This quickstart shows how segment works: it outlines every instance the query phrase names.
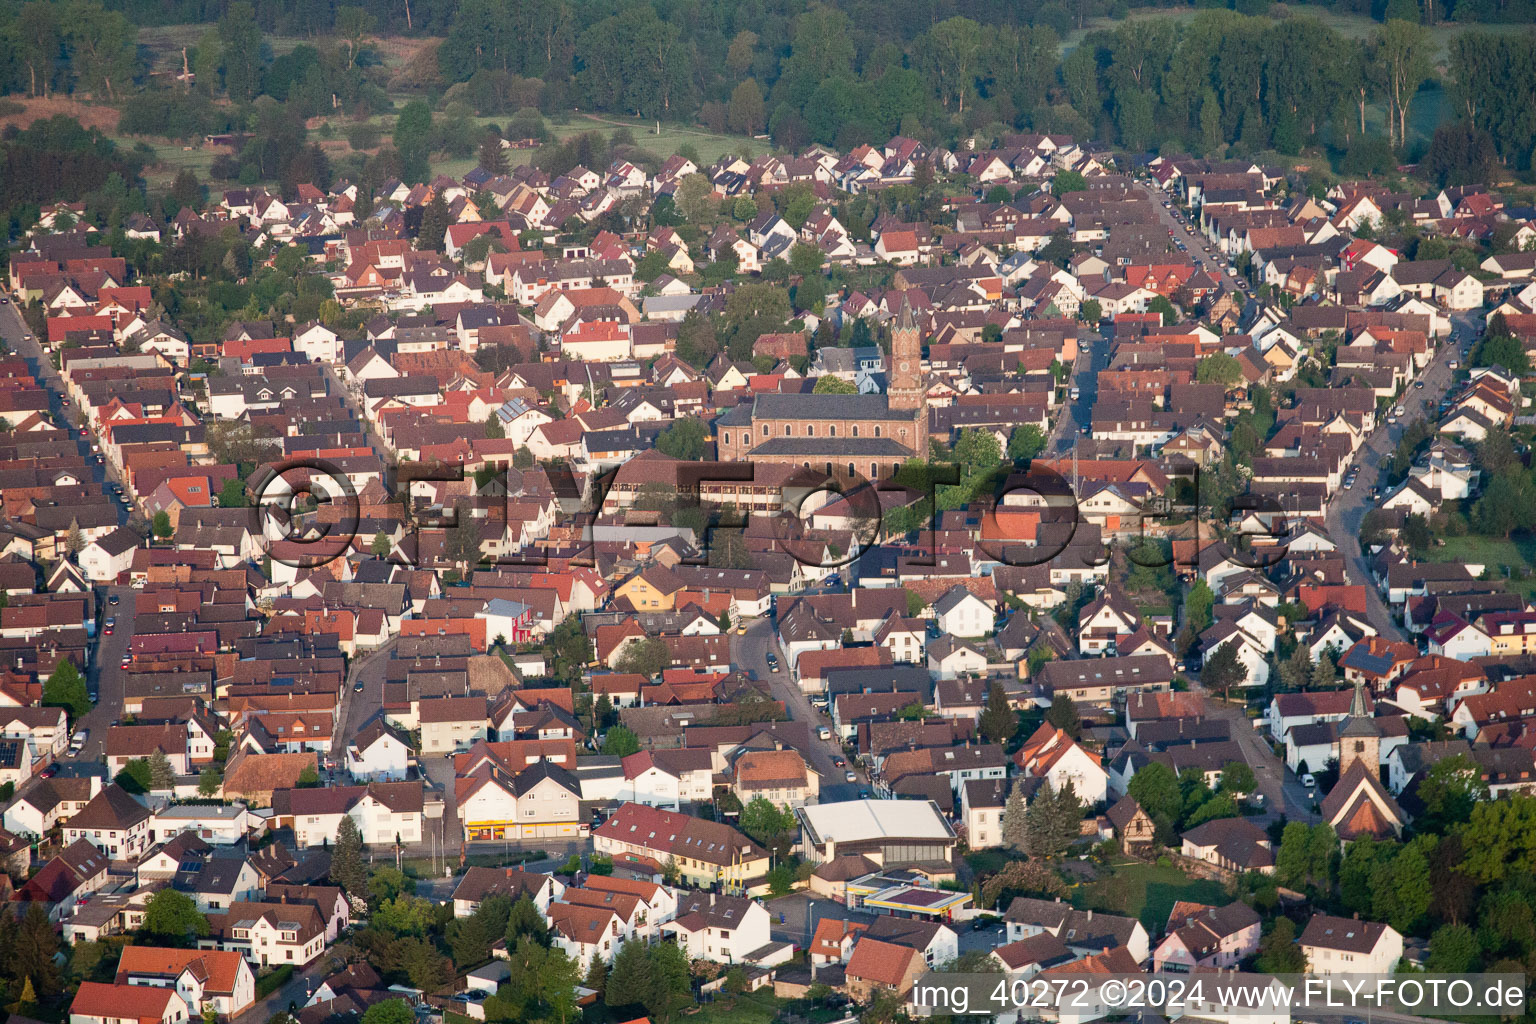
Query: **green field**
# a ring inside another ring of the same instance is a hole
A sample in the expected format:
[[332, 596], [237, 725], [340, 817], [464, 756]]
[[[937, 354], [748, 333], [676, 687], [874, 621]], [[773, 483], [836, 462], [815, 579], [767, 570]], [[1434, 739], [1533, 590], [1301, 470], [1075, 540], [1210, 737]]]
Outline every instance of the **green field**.
[[1502, 577], [1507, 569], [1527, 575], [1524, 579], [1510, 578], [1508, 582], [1510, 590], [1530, 597], [1536, 594], [1536, 534], [1517, 533], [1508, 539], [1493, 537], [1469, 536], [1439, 538], [1445, 545], [1430, 548], [1424, 556], [1427, 561], [1481, 565], [1495, 578]]
[[695, 1012], [682, 1018], [694, 1024], [771, 1024], [781, 1008], [782, 1000], [774, 996], [770, 989], [736, 996], [719, 995], [713, 1002], [702, 1004]]
[[1076, 888], [1071, 897], [1072, 903], [1081, 909], [1095, 909], [1138, 918], [1151, 934], [1160, 934], [1176, 901], [1185, 900], [1218, 905], [1228, 903], [1231, 897], [1224, 886], [1216, 881], [1191, 878], [1176, 868], [1131, 861], [1116, 865], [1109, 876]]

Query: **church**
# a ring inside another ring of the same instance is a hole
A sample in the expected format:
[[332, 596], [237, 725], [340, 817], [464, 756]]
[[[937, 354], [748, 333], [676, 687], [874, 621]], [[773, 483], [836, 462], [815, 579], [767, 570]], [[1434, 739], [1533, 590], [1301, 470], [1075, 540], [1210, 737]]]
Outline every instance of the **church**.
[[886, 394], [846, 395], [803, 393], [764, 393], [726, 413], [715, 422], [719, 460], [800, 466], [838, 476], [860, 476], [873, 480], [890, 476], [910, 457], [928, 457], [928, 424], [925, 389], [921, 371], [922, 337], [909, 303], [904, 300], [892, 331], [892, 349]]
[[1357, 679], [1349, 713], [1339, 730], [1339, 780], [1325, 798], [1320, 809], [1324, 820], [1333, 826], [1340, 839], [1346, 842], [1367, 835], [1382, 839], [1399, 836], [1406, 822], [1406, 815], [1381, 783], [1379, 777], [1381, 730], [1366, 703], [1363, 679]]

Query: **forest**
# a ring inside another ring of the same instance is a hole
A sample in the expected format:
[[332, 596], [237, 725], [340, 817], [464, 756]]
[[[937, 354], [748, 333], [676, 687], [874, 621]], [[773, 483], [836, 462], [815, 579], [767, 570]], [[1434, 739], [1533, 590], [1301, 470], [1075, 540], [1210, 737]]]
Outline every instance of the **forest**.
[[[18, 96], [70, 95], [119, 106], [125, 135], [188, 141], [227, 130], [268, 141], [215, 169], [215, 177], [255, 180], [322, 178], [302, 143], [305, 118], [345, 114], [354, 151], [377, 147], [388, 124], [410, 122], [392, 138], [409, 178], [422, 177], [432, 151], [469, 157], [480, 139], [476, 118], [510, 118], [541, 132], [541, 119], [590, 110], [761, 137], [788, 151], [816, 142], [845, 149], [900, 133], [949, 147], [973, 138], [982, 147], [1017, 131], [1065, 133], [1134, 151], [1326, 157], [1344, 175], [1385, 174], [1402, 162], [1424, 159], [1439, 178], [1529, 176], [1536, 142], [1536, 31], [1477, 26], [1437, 35], [1445, 20], [1536, 21], [1529, 0], [1391, 0], [1327, 8], [1383, 19], [1362, 39], [1343, 33], [1306, 7], [1247, 0], [1167, 17], [1142, 16], [1078, 34], [1089, 18], [1130, 16], [1125, 0], [1050, 0], [1009, 5], [902, 0], [878, 7], [863, 0], [818, 4], [675, 2], [597, 4], [582, 0], [366, 0], [361, 6], [236, 0], [29, 0], [0, 7], [0, 91]], [[190, 79], [150, 68], [136, 25], [203, 22], [184, 54]], [[399, 34], [423, 40], [403, 61], [388, 62], [378, 40]], [[1433, 137], [1414, 114], [1422, 103], [1441, 128]], [[402, 133], [427, 152], [404, 153]]]

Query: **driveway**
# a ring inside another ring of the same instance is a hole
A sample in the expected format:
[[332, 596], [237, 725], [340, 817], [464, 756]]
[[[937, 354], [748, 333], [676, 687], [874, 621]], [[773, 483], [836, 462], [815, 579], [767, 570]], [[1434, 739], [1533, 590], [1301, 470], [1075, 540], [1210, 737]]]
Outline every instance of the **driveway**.
[[[770, 618], [752, 620], [746, 634], [732, 634], [732, 659], [737, 668], [754, 672], [759, 680], [769, 680], [773, 698], [784, 702], [790, 720], [809, 722], [813, 731], [821, 725], [831, 726], [831, 717], [816, 710], [794, 680], [787, 661], [779, 647]], [[814, 740], [810, 752], [812, 767], [822, 778], [819, 802], [826, 803], [857, 798], [860, 787], [869, 787], [868, 777], [856, 762], [849, 762], [858, 779], [857, 783], [846, 783], [844, 773], [847, 769], [837, 767], [832, 759], [845, 756], [834, 731], [832, 740]], [[771, 650], [777, 657], [780, 669], [777, 673], [770, 671], [766, 657]]]

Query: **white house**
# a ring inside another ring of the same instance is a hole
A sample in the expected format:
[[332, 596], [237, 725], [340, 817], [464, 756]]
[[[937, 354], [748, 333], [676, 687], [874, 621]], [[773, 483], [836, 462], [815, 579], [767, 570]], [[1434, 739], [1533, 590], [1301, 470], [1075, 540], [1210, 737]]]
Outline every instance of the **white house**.
[[667, 810], [678, 811], [681, 803], [709, 800], [712, 796], [712, 767], [710, 751], [701, 749], [665, 749], [661, 750], [645, 750], [626, 756], [623, 761], [626, 784], [623, 799]]
[[1392, 974], [1403, 955], [1404, 944], [1402, 935], [1385, 923], [1314, 914], [1298, 940], [1307, 962], [1307, 973], [1323, 975], [1336, 974]]
[[1023, 773], [1049, 782], [1053, 789], [1059, 791], [1071, 783], [1077, 797], [1086, 805], [1091, 806], [1105, 802], [1108, 792], [1108, 775], [1097, 757], [1078, 745], [1065, 731], [1044, 722], [1014, 756], [1015, 763]]
[[115, 582], [121, 573], [126, 572], [132, 564], [134, 550], [144, 542], [141, 536], [126, 527], [120, 527], [86, 544], [79, 552], [78, 559], [81, 566], [92, 580], [99, 582]]
[[291, 819], [297, 846], [305, 848], [334, 842], [342, 816], [351, 816], [359, 827], [366, 844], [388, 845], [400, 841], [408, 843], [422, 842], [423, 788], [419, 781], [404, 782], [372, 782], [364, 786], [279, 790], [273, 793], [273, 808], [280, 818]]
[[933, 607], [940, 632], [955, 637], [976, 637], [990, 634], [993, 630], [995, 614], [992, 606], [963, 586], [956, 585], [935, 601]]
[[346, 747], [347, 769], [353, 779], [364, 781], [400, 781], [405, 779], [410, 760], [411, 749], [405, 737], [391, 726], [380, 715], [361, 730]]
[[[719, 895], [706, 892], [688, 892], [680, 898], [675, 919], [662, 925], [663, 934], [673, 938], [687, 953], [690, 959], [703, 959], [726, 964], [746, 963], [747, 956], [770, 944], [770, 914], [758, 901], [737, 896]], [[785, 945], [783, 952], [785, 960], [793, 951]]]
[[236, 951], [194, 950], [130, 945], [123, 948], [116, 975], [116, 984], [171, 989], [190, 1007], [201, 1007], [211, 1004], [220, 1016], [231, 1019], [247, 1010], [255, 1001], [255, 976], [247, 960]]

